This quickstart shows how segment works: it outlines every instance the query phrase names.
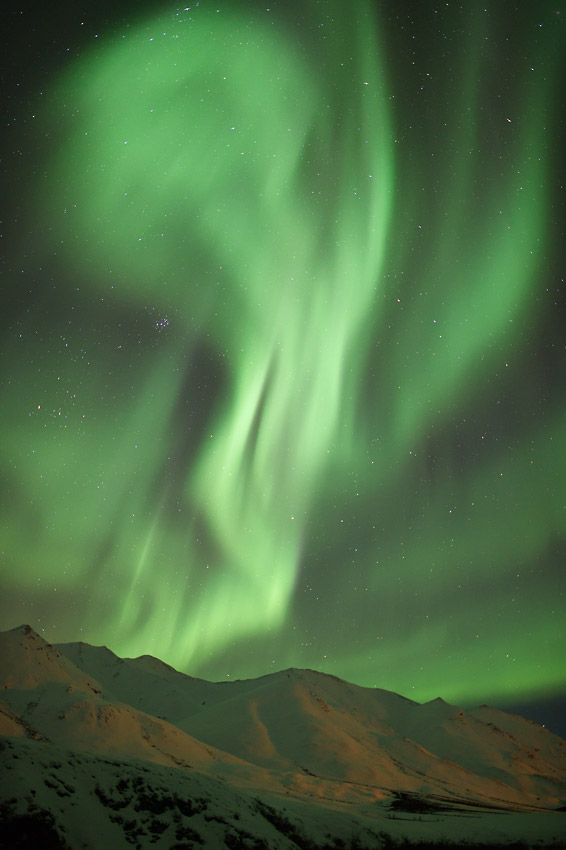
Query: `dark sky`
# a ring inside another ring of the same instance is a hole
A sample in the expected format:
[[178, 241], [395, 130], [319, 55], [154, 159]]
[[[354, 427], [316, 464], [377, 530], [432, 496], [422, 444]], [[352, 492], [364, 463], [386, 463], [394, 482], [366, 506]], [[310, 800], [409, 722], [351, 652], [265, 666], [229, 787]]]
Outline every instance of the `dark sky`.
[[291, 666], [316, 668], [362, 685], [389, 688], [421, 702], [438, 696], [465, 706], [486, 702], [519, 711], [564, 733], [566, 465], [563, 177], [564, 123], [560, 87], [563, 71], [565, 3], [207, 2], [186, 5], [118, 2], [3, 5], [3, 283], [0, 446], [2, 472], [0, 628], [28, 622], [49, 640], [105, 644], [121, 655], [152, 654], [191, 674], [213, 679], [250, 677]]

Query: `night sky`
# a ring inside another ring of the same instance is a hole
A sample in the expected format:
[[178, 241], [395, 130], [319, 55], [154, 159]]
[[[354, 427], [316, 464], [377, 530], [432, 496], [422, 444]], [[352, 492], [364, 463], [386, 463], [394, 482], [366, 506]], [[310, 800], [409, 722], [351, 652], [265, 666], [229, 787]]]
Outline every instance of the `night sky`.
[[213, 679], [253, 677], [291, 666], [316, 668], [362, 685], [391, 689], [414, 699], [517, 707], [543, 721], [564, 704], [566, 596], [566, 294], [564, 280], [562, 80], [566, 13], [565, 2], [375, 2], [202, 0], [189, 6], [148, 2], [5, 4], [3, 28], [2, 263], [0, 456], [2, 467], [0, 629], [28, 622], [48, 640], [105, 644], [122, 657], [150, 653], [192, 675]]

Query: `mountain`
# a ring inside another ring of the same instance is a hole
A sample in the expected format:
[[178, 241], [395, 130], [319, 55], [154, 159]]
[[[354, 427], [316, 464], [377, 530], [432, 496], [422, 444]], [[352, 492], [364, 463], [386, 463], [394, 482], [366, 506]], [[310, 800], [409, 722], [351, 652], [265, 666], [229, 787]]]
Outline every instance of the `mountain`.
[[[0, 728], [3, 777], [0, 797], [6, 847], [42, 846], [109, 848], [130, 847], [293, 848], [354, 847], [386, 847], [398, 840], [472, 840], [488, 846], [521, 838], [538, 846], [566, 847], [566, 741], [533, 722], [485, 706], [468, 712], [437, 699], [423, 705], [385, 690], [363, 688], [316, 671], [289, 669], [251, 680], [214, 683], [184, 675], [155, 658], [121, 659], [108, 649], [81, 643], [50, 645], [26, 625], [0, 635]], [[30, 845], [14, 843], [14, 835], [29, 835]]]

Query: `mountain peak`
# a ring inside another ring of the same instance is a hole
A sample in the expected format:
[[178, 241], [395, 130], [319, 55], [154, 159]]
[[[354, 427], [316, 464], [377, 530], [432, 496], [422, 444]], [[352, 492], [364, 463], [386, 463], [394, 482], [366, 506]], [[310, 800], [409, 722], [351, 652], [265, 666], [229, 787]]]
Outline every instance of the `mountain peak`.
[[41, 637], [29, 624], [22, 624], [8, 631], [12, 634], [17, 634], [21, 633], [21, 634], [34, 636]]

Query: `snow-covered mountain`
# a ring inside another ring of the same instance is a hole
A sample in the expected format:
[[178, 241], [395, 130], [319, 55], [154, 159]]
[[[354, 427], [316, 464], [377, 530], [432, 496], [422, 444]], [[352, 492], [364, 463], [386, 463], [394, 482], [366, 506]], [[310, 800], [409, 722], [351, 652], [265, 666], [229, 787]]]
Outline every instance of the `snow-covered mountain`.
[[363, 688], [316, 671], [290, 669], [251, 680], [212, 683], [182, 674], [155, 658], [121, 659], [106, 648], [79, 643], [51, 646], [27, 625], [0, 635], [0, 727], [3, 769], [0, 798], [8, 835], [28, 833], [39, 847], [36, 831], [46, 830], [72, 847], [198, 847], [295, 848], [349, 847], [354, 834], [360, 847], [385, 847], [396, 838], [492, 841], [526, 840], [566, 848], [566, 761], [566, 741], [534, 723], [485, 706], [467, 713], [438, 699], [422, 705], [385, 690]]

